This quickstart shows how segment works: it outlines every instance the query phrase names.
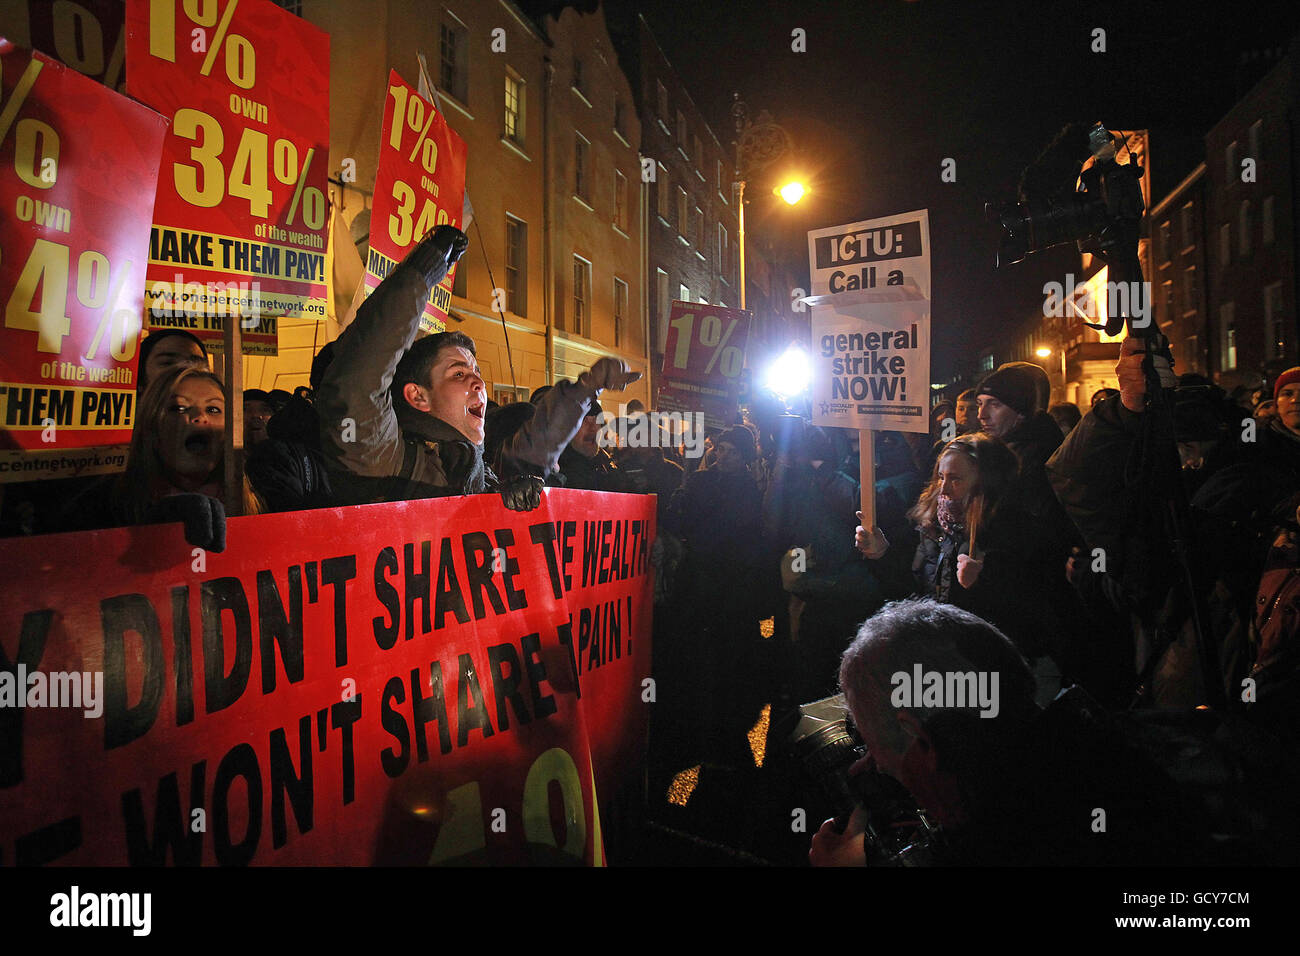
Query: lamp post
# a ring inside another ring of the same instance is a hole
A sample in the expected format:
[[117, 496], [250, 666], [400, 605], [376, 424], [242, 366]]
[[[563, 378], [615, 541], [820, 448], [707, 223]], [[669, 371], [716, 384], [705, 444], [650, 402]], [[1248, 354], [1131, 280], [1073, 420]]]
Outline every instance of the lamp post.
[[[736, 131], [736, 178], [738, 211], [738, 236], [740, 308], [746, 309], [746, 279], [745, 252], [746, 242], [744, 196], [747, 180], [789, 152], [789, 140], [783, 128], [776, 124], [768, 111], [760, 112], [754, 122], [750, 121], [747, 108], [738, 93], [734, 93], [732, 116]], [[786, 202], [797, 202], [802, 192], [793, 199]]]
[[[1066, 356], [1064, 346], [1058, 350], [1060, 357], [1061, 391], [1061, 400], [1063, 403], [1066, 399], [1067, 380], [1066, 382]], [[1053, 353], [1053, 349], [1049, 347], [1043, 346], [1035, 350], [1036, 356], [1043, 359], [1049, 358]]]

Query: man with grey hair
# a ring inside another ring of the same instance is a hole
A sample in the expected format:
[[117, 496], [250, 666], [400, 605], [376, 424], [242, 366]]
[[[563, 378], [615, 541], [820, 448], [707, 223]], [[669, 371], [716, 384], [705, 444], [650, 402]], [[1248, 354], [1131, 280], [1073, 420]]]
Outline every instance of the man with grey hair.
[[[946, 840], [935, 861], [947, 865], [1086, 865], [1203, 862], [1193, 814], [1170, 779], [1122, 737], [1098, 706], [1075, 688], [1042, 710], [1036, 705], [1034, 680], [1026, 662], [1001, 631], [967, 611], [927, 599], [892, 602], [863, 624], [841, 660], [840, 680], [852, 717], [869, 753], [853, 770], [865, 770], [869, 763], [898, 780], [945, 831]], [[814, 837], [809, 859], [816, 865], [864, 865], [865, 810], [859, 807], [842, 833], [829, 819]], [[996, 688], [996, 702], [983, 691]]]

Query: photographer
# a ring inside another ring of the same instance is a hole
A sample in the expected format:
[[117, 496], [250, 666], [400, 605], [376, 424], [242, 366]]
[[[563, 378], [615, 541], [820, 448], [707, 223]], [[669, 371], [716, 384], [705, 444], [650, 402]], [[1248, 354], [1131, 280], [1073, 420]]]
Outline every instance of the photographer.
[[[1105, 570], [1093, 575], [1088, 562], [1076, 562], [1073, 575], [1080, 590], [1093, 602], [1106, 602], [1119, 613], [1133, 617], [1139, 661], [1151, 660], [1151, 699], [1159, 706], [1196, 706], [1207, 698], [1191, 622], [1191, 603], [1181, 587], [1158, 509], [1156, 491], [1138, 480], [1136, 463], [1143, 450], [1146, 381], [1142, 366], [1145, 353], [1142, 339], [1125, 338], [1116, 370], [1121, 395], [1104, 400], [1086, 416], [1048, 463], [1048, 472], [1056, 494], [1083, 535], [1091, 553], [1105, 556]], [[1223, 439], [1211, 446], [1193, 399], [1175, 391], [1173, 424], [1185, 447], [1182, 480], [1191, 498], [1191, 525], [1187, 531], [1193, 587], [1206, 603], [1203, 627], [1218, 665], [1229, 702], [1240, 700], [1240, 680], [1250, 668], [1253, 651], [1249, 631], [1252, 608], [1275, 527], [1294, 515], [1294, 497], [1300, 489], [1300, 437], [1289, 437], [1283, 425], [1261, 432], [1253, 443], [1239, 440], [1247, 433], [1240, 424], [1227, 423]], [[1171, 386], [1175, 381], [1166, 359], [1155, 358], [1157, 369]]]
[[[924, 599], [891, 603], [864, 624], [843, 657], [839, 678], [854, 722], [876, 767], [901, 783], [946, 833], [933, 861], [941, 865], [1087, 865], [1204, 863], [1203, 820], [1183, 799], [1171, 779], [1126, 741], [1100, 710], [1075, 691], [1041, 711], [1034, 702], [1034, 681], [1024, 660], [999, 630], [964, 610]], [[843, 833], [828, 819], [813, 839], [809, 860], [816, 866], [865, 865], [864, 824], [869, 808], [856, 811]], [[992, 702], [964, 700], [920, 703], [920, 688], [902, 694], [903, 682], [919, 670], [923, 673], [980, 675], [993, 690]]]

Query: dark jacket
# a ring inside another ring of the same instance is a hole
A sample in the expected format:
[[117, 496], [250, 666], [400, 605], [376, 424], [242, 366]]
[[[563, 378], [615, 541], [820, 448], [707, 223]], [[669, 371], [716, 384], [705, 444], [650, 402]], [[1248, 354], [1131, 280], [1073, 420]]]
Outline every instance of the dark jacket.
[[957, 579], [958, 555], [969, 554], [969, 534], [932, 536], [923, 532], [914, 556], [913, 571], [922, 593], [969, 611], [1000, 628], [1026, 658], [1060, 654], [1058, 643], [1062, 626], [1050, 597], [1060, 591], [1064, 582], [1063, 562], [1056, 561], [1053, 541], [1041, 523], [1012, 500], [1004, 500], [991, 518], [977, 528], [977, 548], [984, 563], [974, 587], [967, 589]]
[[[482, 447], [472, 443], [452, 426], [403, 402], [393, 403], [390, 389], [398, 361], [415, 340], [421, 314], [431, 289], [417, 268], [406, 262], [398, 265], [361, 306], [355, 318], [336, 342], [336, 357], [322, 378], [316, 397], [322, 451], [340, 504], [480, 493], [498, 487], [498, 477], [484, 461]], [[575, 383], [562, 382], [549, 391], [533, 417], [504, 443], [500, 461], [513, 468], [530, 473], [554, 471], [560, 454], [577, 431], [596, 392]]]
[[325, 459], [320, 449], [319, 420], [313, 405], [303, 397], [295, 397], [272, 417], [267, 426], [268, 438], [250, 449], [245, 464], [245, 471], [255, 491], [260, 495], [270, 511], [279, 512], [331, 507], [335, 502]]

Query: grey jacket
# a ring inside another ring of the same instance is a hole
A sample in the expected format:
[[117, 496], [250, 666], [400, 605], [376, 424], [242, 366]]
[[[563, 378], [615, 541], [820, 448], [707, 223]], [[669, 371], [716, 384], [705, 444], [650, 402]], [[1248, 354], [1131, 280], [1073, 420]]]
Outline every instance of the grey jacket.
[[[335, 357], [322, 380], [316, 395], [322, 451], [341, 504], [478, 493], [495, 489], [500, 480], [483, 458], [482, 446], [475, 445], [447, 423], [409, 407], [395, 408], [390, 390], [398, 361], [417, 337], [419, 320], [431, 289], [418, 269], [403, 262], [375, 289], [337, 340]], [[496, 465], [506, 474], [556, 471], [559, 456], [577, 432], [596, 391], [576, 383], [561, 382], [547, 393], [532, 418], [503, 444]]]

